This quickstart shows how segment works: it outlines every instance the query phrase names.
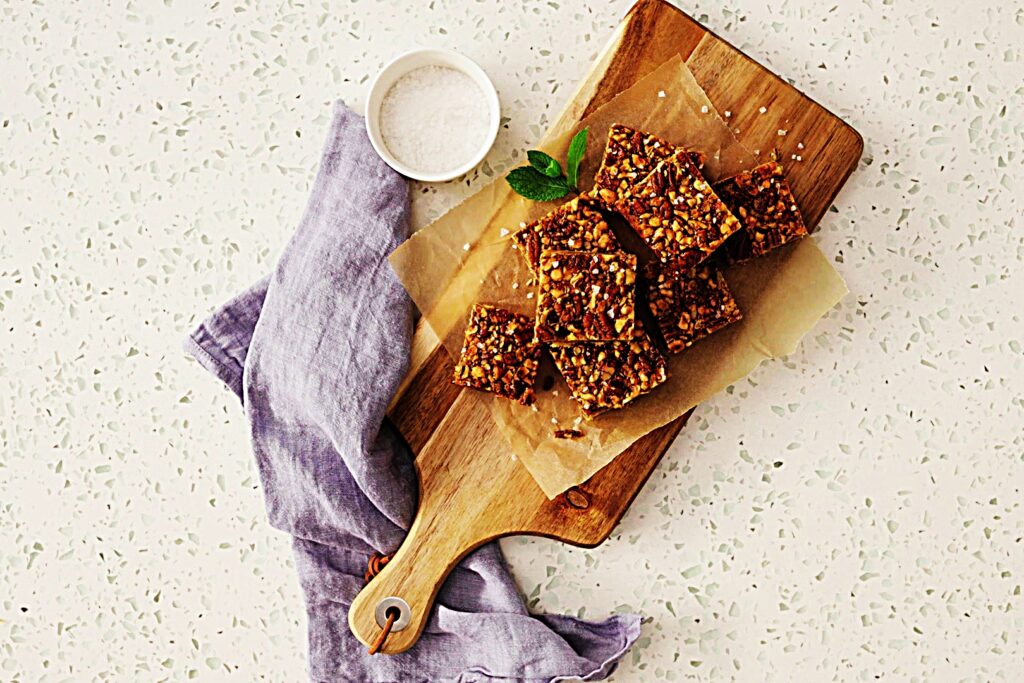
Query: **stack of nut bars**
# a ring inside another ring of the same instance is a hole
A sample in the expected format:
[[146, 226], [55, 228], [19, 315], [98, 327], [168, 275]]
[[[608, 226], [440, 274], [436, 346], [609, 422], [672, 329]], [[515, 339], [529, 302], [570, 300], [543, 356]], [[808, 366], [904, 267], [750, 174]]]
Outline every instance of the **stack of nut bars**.
[[[703, 158], [699, 152], [675, 146], [653, 135], [618, 124], [612, 126], [594, 188], [522, 228], [512, 239], [537, 282], [537, 302], [535, 319], [482, 303], [473, 307], [453, 381], [457, 384], [491, 392], [530, 406], [542, 349], [546, 346], [586, 419], [621, 407], [667, 380], [664, 351], [675, 354], [742, 317], [722, 270], [725, 266], [756, 257], [808, 234], [780, 164], [772, 161], [710, 186], [701, 173]], [[636, 255], [624, 252], [606, 217], [611, 212], [620, 214], [650, 249], [641, 268]], [[660, 339], [653, 338], [636, 313], [638, 285], [642, 290]], [[581, 436], [578, 430], [557, 430], [556, 437]]]

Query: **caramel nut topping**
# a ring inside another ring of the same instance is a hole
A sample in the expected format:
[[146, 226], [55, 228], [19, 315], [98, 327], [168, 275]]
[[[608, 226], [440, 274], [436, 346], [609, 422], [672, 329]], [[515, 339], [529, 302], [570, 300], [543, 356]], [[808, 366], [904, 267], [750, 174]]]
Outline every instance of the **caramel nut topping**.
[[687, 271], [706, 259], [731, 235], [741, 229], [739, 222], [714, 192], [687, 155], [681, 151], [663, 161], [641, 182], [636, 186], [633, 193], [619, 207], [632, 227], [664, 263], [681, 271]]
[[598, 342], [586, 342], [551, 347], [551, 353], [556, 365], [565, 379], [575, 400], [580, 403], [584, 416], [591, 418], [607, 410], [621, 408], [639, 396], [649, 392], [667, 379], [665, 360], [642, 329], [637, 327], [628, 341]]
[[670, 352], [676, 353], [742, 317], [723, 275], [716, 267], [702, 265], [687, 273], [681, 273], [652, 262], [644, 270], [644, 275], [648, 305], [656, 320]]
[[542, 252], [540, 259], [539, 291], [536, 318], [536, 336], [539, 341], [554, 344], [590, 340], [614, 340], [631, 338], [634, 326], [636, 256], [619, 252], [608, 254], [577, 252]]
[[[594, 195], [606, 206], [611, 209], [619, 210], [619, 204], [632, 193], [636, 185], [646, 177], [659, 162], [671, 156], [681, 149], [654, 135], [637, 130], [621, 124], [614, 124], [609, 131], [607, 143], [601, 165], [595, 177]], [[688, 152], [692, 161], [698, 168], [703, 166], [705, 159], [704, 155], [698, 152]]]
[[464, 342], [459, 359], [453, 374], [453, 383], [494, 393], [526, 405], [532, 404], [535, 398], [534, 387], [542, 347], [534, 339], [533, 321], [527, 316], [516, 314], [504, 309], [486, 305], [476, 304], [473, 309], [465, 331]]
[[781, 165], [774, 160], [716, 184], [715, 189], [723, 201], [741, 221], [743, 229], [726, 242], [726, 257], [730, 263], [739, 262], [763, 255], [776, 248], [806, 236], [808, 232]]
[[597, 201], [586, 196], [580, 196], [560, 206], [536, 221], [527, 225], [514, 235], [515, 244], [526, 260], [531, 272], [536, 273], [541, 251], [615, 252], [619, 250], [619, 243], [600, 211]]

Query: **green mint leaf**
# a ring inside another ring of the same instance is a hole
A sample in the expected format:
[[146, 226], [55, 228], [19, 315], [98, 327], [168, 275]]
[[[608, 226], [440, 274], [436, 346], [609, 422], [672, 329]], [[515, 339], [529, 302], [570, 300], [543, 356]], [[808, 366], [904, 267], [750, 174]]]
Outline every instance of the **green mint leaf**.
[[559, 162], [544, 152], [536, 150], [528, 150], [527, 155], [530, 165], [538, 171], [548, 177], [555, 178], [562, 176], [562, 170]]
[[514, 191], [527, 198], [536, 201], [551, 201], [562, 197], [569, 193], [569, 188], [564, 177], [553, 178], [542, 173], [532, 166], [524, 166], [512, 170], [506, 176], [506, 180]]
[[586, 148], [589, 128], [584, 128], [574, 135], [569, 146], [567, 156], [567, 174], [569, 186], [574, 189], [578, 189], [579, 168], [583, 158]]

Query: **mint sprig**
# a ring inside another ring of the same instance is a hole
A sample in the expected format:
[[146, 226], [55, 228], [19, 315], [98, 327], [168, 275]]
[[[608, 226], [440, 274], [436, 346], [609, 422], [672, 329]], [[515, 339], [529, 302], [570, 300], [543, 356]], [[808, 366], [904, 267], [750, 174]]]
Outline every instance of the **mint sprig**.
[[528, 150], [527, 155], [530, 165], [515, 168], [506, 175], [506, 180], [515, 192], [533, 201], [550, 201], [561, 198], [573, 191], [578, 191], [579, 168], [585, 152], [589, 128], [584, 128], [574, 135], [568, 148], [565, 174], [558, 161], [544, 152], [537, 150]]
[[529, 199], [536, 201], [551, 201], [565, 196], [570, 190], [565, 178], [560, 175], [556, 178], [545, 175], [532, 166], [525, 166], [514, 169], [506, 175], [506, 180], [515, 192]]

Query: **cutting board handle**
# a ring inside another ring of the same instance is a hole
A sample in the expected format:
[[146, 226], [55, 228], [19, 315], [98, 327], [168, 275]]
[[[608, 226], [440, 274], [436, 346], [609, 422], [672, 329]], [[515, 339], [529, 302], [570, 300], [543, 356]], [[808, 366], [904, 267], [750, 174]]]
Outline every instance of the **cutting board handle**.
[[495, 461], [488, 461], [487, 450], [473, 446], [494, 441], [495, 424], [488, 410], [461, 395], [414, 460], [419, 482], [419, 505], [409, 532], [394, 556], [355, 598], [349, 612], [349, 626], [356, 637], [367, 646], [376, 641], [386, 620], [385, 610], [388, 604], [397, 604], [403, 612], [387, 637], [380, 651], [386, 654], [397, 654], [410, 648], [418, 639], [428, 619], [436, 594], [453, 567], [472, 550], [497, 537], [520, 529], [508, 526], [508, 516], [487, 514], [494, 506], [494, 497], [504, 497], [504, 492], [496, 483], [508, 480], [508, 474], [520, 466], [506, 452]]
[[388, 606], [398, 607], [400, 614], [380, 651], [385, 654], [397, 654], [410, 648], [419, 638], [427, 622], [436, 594], [452, 569], [466, 554], [487, 541], [479, 537], [473, 538], [467, 537], [465, 520], [448, 520], [437, 507], [422, 504], [407, 536], [394, 556], [355, 598], [349, 610], [349, 626], [356, 637], [366, 645], [374, 642], [382, 632]]
[[[644, 467], [621, 456], [608, 469], [606, 491], [589, 491], [577, 486], [549, 501], [521, 463], [511, 455], [492, 415], [473, 392], [466, 390], [459, 395], [428, 441], [421, 448], [414, 461], [419, 481], [419, 505], [409, 532], [393, 557], [354, 599], [349, 611], [349, 626], [356, 637], [368, 647], [381, 635], [388, 604], [396, 604], [404, 610], [379, 652], [396, 655], [412, 647], [421, 634], [438, 591], [453, 568], [473, 550], [494, 539], [511, 534], [539, 534], [577, 545], [594, 546], [607, 537], [635, 491], [628, 491], [624, 500], [621, 482], [641, 471], [644, 479], [658, 458], [646, 458]], [[651, 436], [666, 445], [680, 428], [669, 425]], [[617, 503], [617, 515], [608, 515], [607, 503]], [[650, 446], [642, 439], [637, 448], [648, 454]]]

